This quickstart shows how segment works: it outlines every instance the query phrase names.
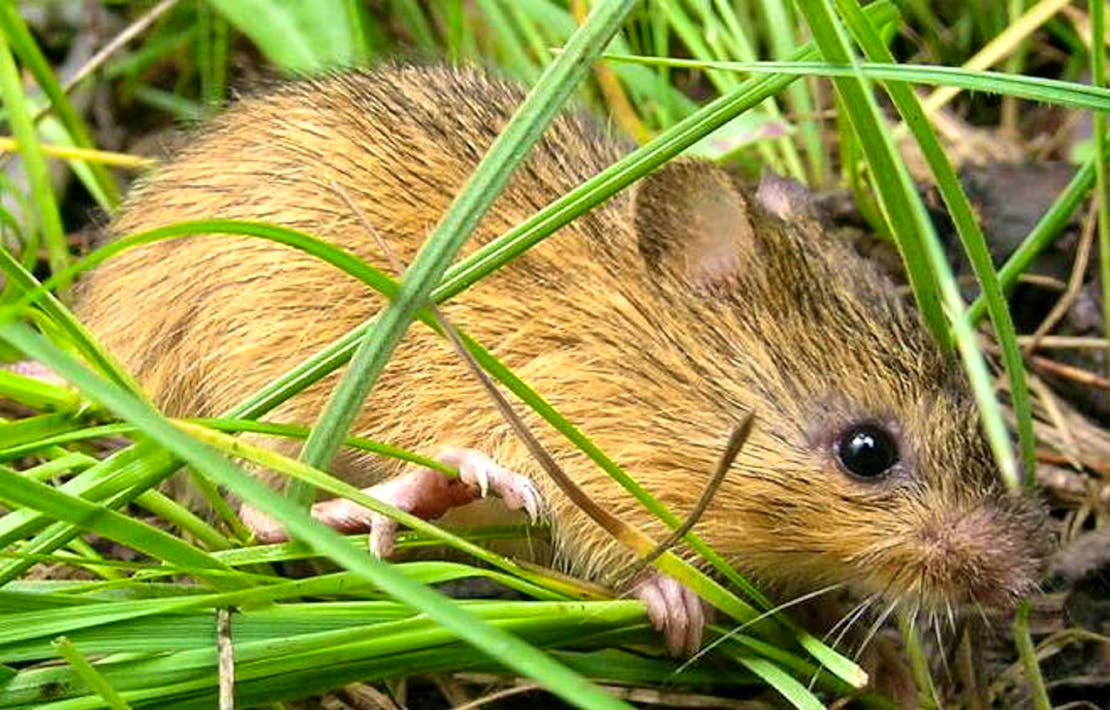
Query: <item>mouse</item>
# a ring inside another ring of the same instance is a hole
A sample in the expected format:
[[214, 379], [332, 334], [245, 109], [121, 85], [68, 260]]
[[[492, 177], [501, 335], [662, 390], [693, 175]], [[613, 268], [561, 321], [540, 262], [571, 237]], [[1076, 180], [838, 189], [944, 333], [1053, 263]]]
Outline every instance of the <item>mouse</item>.
[[[915, 608], [969, 606], [1007, 608], [1035, 589], [1050, 546], [1046, 513], [1034, 496], [1006, 492], [1000, 481], [966, 378], [887, 277], [812, 216], [797, 185], [771, 177], [753, 190], [710, 161], [681, 157], [670, 161], [439, 307], [445, 318], [483, 344], [680, 518], [695, 508], [737, 422], [751, 414], [755, 425], [693, 529], [727, 560], [769, 589], [806, 590], [834, 584]], [[244, 96], [188, 138], [180, 152], [136, 187], [106, 230], [107, 239], [190, 219], [224, 218], [268, 222], [307, 232], [388, 271], [392, 259], [408, 264], [525, 95], [522, 87], [478, 69], [395, 65], [294, 80]], [[379, 293], [312, 256], [265, 240], [209, 233], [129, 249], [85, 274], [77, 286], [76, 315], [169, 416], [217, 416], [379, 312], [385, 302]], [[331, 465], [331, 473], [388, 503], [430, 519], [486, 496], [548, 522], [555, 566], [583, 578], [605, 582], [636, 558], [571, 502], [539, 466], [446, 339], [417, 323], [408, 332], [358, 415], [351, 433], [428, 454], [460, 470], [458, 478], [359, 451], [344, 450]], [[471, 235], [462, 255], [487, 243], [628, 153], [630, 146], [585, 112], [570, 110], [556, 118]], [[670, 531], [595, 464], [525, 407], [517, 407], [544, 447], [583, 492], [613, 514], [660, 540]], [[648, 570], [617, 590], [641, 598], [672, 654], [692, 654], [700, 645], [707, 612], [697, 595], [669, 577]], [[370, 532], [373, 551], [388, 557], [395, 525], [349, 500], [317, 500], [312, 516], [343, 532]], [[340, 376], [337, 371], [276, 408], [268, 419], [311, 426]], [[286, 539], [281, 523], [243, 505], [242, 520], [263, 543]], [[261, 437], [264, 444], [295, 457], [300, 441]], [[259, 471], [275, 487], [284, 479]]]

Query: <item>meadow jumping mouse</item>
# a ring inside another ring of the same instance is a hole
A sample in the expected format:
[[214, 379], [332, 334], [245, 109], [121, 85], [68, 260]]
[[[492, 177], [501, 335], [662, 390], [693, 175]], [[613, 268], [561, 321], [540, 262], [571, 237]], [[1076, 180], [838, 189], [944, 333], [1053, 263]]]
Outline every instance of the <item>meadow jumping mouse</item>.
[[[680, 517], [695, 506], [737, 420], [753, 411], [755, 429], [695, 529], [728, 560], [768, 584], [793, 589], [837, 583], [911, 604], [1008, 604], [1033, 588], [1045, 551], [1044, 516], [1036, 503], [1003, 492], [962, 374], [940, 350], [885, 277], [793, 206], [781, 185], [752, 195], [710, 162], [678, 159], [650, 175], [443, 306], [446, 317], [492, 351]], [[237, 102], [133, 194], [109, 231], [122, 235], [188, 219], [231, 218], [277, 223], [314, 234], [388, 270], [390, 261], [343, 197], [344, 193], [406, 264], [524, 95], [518, 87], [469, 69], [396, 67], [293, 82]], [[82, 282], [77, 314], [170, 415], [218, 415], [367, 319], [384, 303], [362, 284], [311, 256], [260, 239], [206, 234], [131, 250], [95, 269]], [[562, 566], [601, 581], [631, 560], [628, 553], [567, 500], [540, 469], [447, 342], [418, 323], [412, 327], [364, 408], [353, 433], [443, 457], [460, 466], [465, 480], [441, 498], [444, 478], [350, 450], [332, 465], [337, 476], [426, 515], [477, 496], [475, 481], [485, 475], [510, 507], [543, 507]], [[473, 235], [469, 249], [489, 241], [620, 157], [627, 148], [581, 115], [565, 114], [553, 124]], [[524, 417], [569, 476], [608, 510], [662, 539], [663, 526], [577, 450], [530, 413]], [[701, 635], [700, 605], [672, 582], [662, 578], [636, 586], [673, 650], [695, 648]], [[336, 380], [333, 375], [278, 408], [272, 420], [313, 424]], [[347, 502], [323, 501], [313, 514], [344, 530], [368, 529], [374, 522], [366, 510]], [[245, 509], [245, 518], [262, 539], [281, 539], [281, 525]], [[296, 454], [297, 442], [272, 440], [285, 453]]]

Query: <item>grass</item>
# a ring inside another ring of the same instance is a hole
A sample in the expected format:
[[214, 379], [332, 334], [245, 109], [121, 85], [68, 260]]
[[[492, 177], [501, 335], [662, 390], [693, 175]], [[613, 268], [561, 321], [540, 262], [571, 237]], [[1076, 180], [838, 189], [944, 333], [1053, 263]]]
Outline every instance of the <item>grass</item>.
[[[822, 110], [835, 87], [844, 179], [875, 200], [874, 221], [896, 242], [920, 308], [939, 340], [958, 351], [970, 375], [999, 468], [1008, 486], [1034, 480], [1036, 443], [1025, 368], [1004, 294], [1094, 188], [1105, 197], [1105, 61], [1091, 51], [1092, 86], [1064, 74], [1052, 80], [1022, 74], [1032, 55], [1020, 42], [1055, 14], [1046, 0], [1024, 12], [1013, 2], [1007, 14], [976, 7], [945, 19], [927, 2], [906, 3], [906, 19], [885, 2], [863, 8], [854, 0], [762, 0], [738, 8], [726, 2], [600, 3], [581, 30], [574, 18], [586, 5], [543, 0], [424, 3], [408, 0], [377, 10], [351, 0], [306, 4], [255, 1], [179, 4], [153, 23], [138, 43], [107, 58], [96, 81], [113, 80], [132, 101], [183, 116], [204, 116], [225, 96], [234, 58], [249, 45], [280, 72], [315, 71], [403, 53], [491, 63], [533, 87], [526, 101], [431, 235], [399, 284], [371, 265], [312, 237], [273, 225], [220, 221], [185, 223], [132, 236], [80, 258], [70, 249], [43, 142], [35, 129], [36, 98], [18, 74], [17, 60], [42, 90], [75, 149], [98, 147], [15, 5], [0, 7], [0, 96], [29, 181], [24, 213], [4, 213], [20, 249], [1, 253], [0, 338], [9, 356], [44, 361], [77, 391], [0, 372], [0, 395], [39, 413], [0, 424], [0, 500], [10, 512], [0, 519], [0, 682], [0, 707], [212, 706], [227, 675], [219, 670], [217, 614], [234, 609], [235, 691], [242, 706], [275, 703], [362, 682], [441, 672], [511, 671], [584, 708], [625, 706], [594, 683], [673, 686], [723, 692], [766, 683], [797, 708], [855, 694], [865, 678], [853, 661], [780, 614], [764, 616], [773, 605], [692, 531], [683, 541], [719, 574], [710, 578], [669, 551], [654, 562], [733, 617], [711, 631], [722, 640], [712, 661], [683, 668], [627, 648], [659, 646], [637, 601], [611, 599], [606, 590], [495, 554], [480, 543], [500, 536], [543, 535], [543, 530], [478, 530], [450, 533], [380, 505], [325, 472], [338, 447], [352, 444], [410, 461], [421, 456], [378, 442], [348, 440], [350, 422], [412, 320], [436, 326], [426, 305], [453, 297], [628, 185], [684, 151], [706, 154], [751, 172], [765, 165], [815, 186], [838, 181]], [[392, 298], [391, 307], [215, 421], [168, 420], [146, 402], [133, 380], [68, 312], [66, 285], [80, 272], [126, 248], [200, 232], [273, 240], [321, 258]], [[961, 90], [987, 91], [1095, 114], [1094, 154], [1004, 267], [994, 269], [973, 208], [928, 117]], [[556, 111], [571, 96], [604, 111], [610, 106], [643, 146], [456, 265], [459, 247]], [[403, 545], [448, 544], [485, 566], [423, 562], [385, 564], [366, 555], [364, 540], [342, 537], [310, 521], [303, 508], [314, 487], [350, 497], [409, 524]], [[271, 408], [343, 365], [349, 365], [330, 407], [312, 429], [287, 428], [279, 433], [308, 439], [300, 463], [241, 442], [227, 432], [251, 431]], [[898, 116], [924, 154], [984, 295], [966, 304], [899, 150]], [[672, 529], [683, 523], [480, 344], [462, 335], [476, 363], [575, 444]], [[249, 546], [243, 527], [218, 494], [219, 485], [286, 522], [298, 543]], [[184, 462], [197, 472], [220, 519], [211, 525], [154, 489]], [[475, 575], [492, 578], [535, 599], [521, 602], [451, 601], [428, 586]], [[108, 212], [120, 194], [107, 169], [112, 153], [65, 153], [89, 194]], [[1016, 453], [975, 326], [984, 314], [1000, 347], [1018, 440]], [[965, 68], [897, 62], [888, 41], [899, 28], [920, 33], [922, 46], [953, 63], [986, 46]], [[263, 463], [294, 481], [286, 498], [255, 481], [227, 456]], [[280, 577], [273, 565], [302, 559], [329, 559], [341, 569], [293, 581]], [[1021, 619], [1018, 648], [1040, 703], [1046, 699], [1026, 618]], [[1099, 199], [1102, 284], [1110, 284], [1110, 207]], [[48, 564], [82, 570], [81, 578], [34, 582], [32, 571]], [[930, 672], [913, 625], [903, 625], [918, 680]], [[185, 46], [187, 57], [172, 88], [158, 74]], [[680, 87], [699, 82], [719, 95], [701, 107]], [[919, 101], [913, 83], [937, 85], [944, 92]], [[967, 54], [951, 57], [950, 23]], [[96, 443], [110, 435], [126, 445], [108, 453]], [[609, 58], [593, 82], [587, 78], [603, 51]], [[1013, 76], [982, 71], [1002, 59]], [[124, 548], [140, 554], [139, 562], [112, 558]], [[106, 557], [89, 533], [114, 542]], [[771, 47], [775, 63], [759, 62], [759, 47]], [[171, 524], [171, 533], [150, 522], [150, 513]], [[1105, 25], [1100, 8], [1090, 14], [1095, 28]], [[1074, 28], [1055, 27], [1084, 46]], [[889, 702], [869, 694], [869, 706]]]

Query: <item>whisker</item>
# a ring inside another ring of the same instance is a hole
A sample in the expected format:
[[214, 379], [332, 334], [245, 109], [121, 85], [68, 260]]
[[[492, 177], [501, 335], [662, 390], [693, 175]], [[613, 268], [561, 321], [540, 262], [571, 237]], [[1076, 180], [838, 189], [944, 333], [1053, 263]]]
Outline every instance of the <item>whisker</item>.
[[941, 625], [940, 621], [937, 617], [937, 612], [935, 611], [931, 614], [934, 632], [936, 637], [938, 654], [940, 657], [942, 668], [947, 678], [951, 678], [951, 673], [948, 663], [947, 656], [944, 652], [945, 645], [941, 633]]
[[746, 622], [742, 623], [708, 644], [688, 660], [682, 664], [673, 672], [677, 675], [682, 672], [718, 645], [741, 632], [745, 629], [777, 613], [825, 594], [829, 592], [843, 588], [847, 584], [842, 582], [833, 584], [809, 593], [799, 596], [788, 602], [778, 605]]
[[915, 629], [915, 625], [921, 613], [922, 602], [919, 597], [914, 603], [912, 613], [910, 619], [910, 626], [911, 630]]
[[[878, 597], [878, 593], [874, 593], [865, 598], [854, 607], [844, 616], [823, 636], [822, 640], [835, 649], [839, 643], [847, 629], [854, 621], [866, 608], [871, 603]], [[836, 633], [841, 630], [834, 640], [830, 643], [829, 639]]]
[[896, 600], [891, 602], [887, 608], [877, 619], [870, 628], [864, 639], [858, 648], [853, 659], [858, 661], [868, 643], [872, 640], [889, 617], [898, 606], [898, 601]]
[[[830, 636], [843, 624], [843, 628], [829, 646], [835, 651], [856, 620], [862, 617], [872, 603], [879, 599], [880, 593], [876, 592], [867, 597], [855, 607], [843, 618], [839, 621], [833, 627], [823, 638], [827, 643]], [[820, 673], [820, 668], [818, 668], [809, 680], [808, 687], [813, 688]]]
[[982, 620], [985, 628], [992, 631], [992, 626], [983, 607], [979, 601], [973, 600], [974, 606], [979, 616]]

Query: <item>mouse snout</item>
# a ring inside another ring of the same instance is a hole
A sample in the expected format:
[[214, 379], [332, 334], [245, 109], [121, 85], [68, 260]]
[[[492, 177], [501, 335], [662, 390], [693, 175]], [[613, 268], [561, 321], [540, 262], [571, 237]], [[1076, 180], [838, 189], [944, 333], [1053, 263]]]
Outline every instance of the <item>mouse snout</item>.
[[1042, 573], [1049, 548], [1044, 514], [1033, 500], [1013, 496], [1007, 496], [939, 515], [920, 527], [917, 538], [922, 561], [922, 579], [929, 581], [939, 595], [957, 604], [974, 603], [996, 608], [1009, 608], [1035, 589]]

